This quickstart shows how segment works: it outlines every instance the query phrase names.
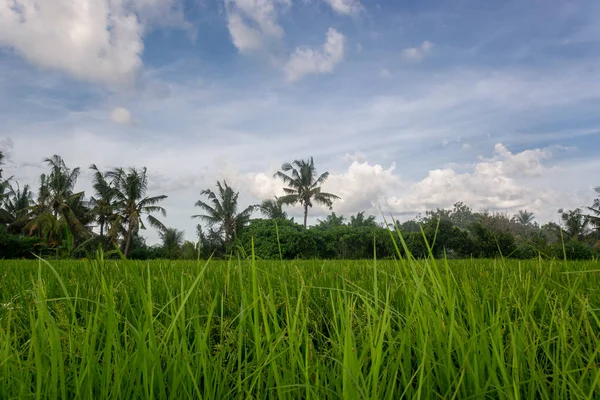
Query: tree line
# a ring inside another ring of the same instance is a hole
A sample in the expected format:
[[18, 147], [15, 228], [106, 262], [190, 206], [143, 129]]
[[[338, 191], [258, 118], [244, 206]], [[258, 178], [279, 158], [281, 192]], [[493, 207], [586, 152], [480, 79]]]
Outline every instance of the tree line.
[[[74, 189], [82, 170], [68, 167], [59, 155], [44, 159], [48, 172], [41, 174], [35, 195], [28, 183], [22, 186], [11, 177], [5, 178], [0, 168], [0, 259], [40, 256], [66, 258], [92, 256], [99, 247], [116, 257], [120, 251], [124, 257], [139, 259], [161, 258], [176, 259], [191, 259], [212, 257], [247, 256], [253, 249], [257, 257], [270, 259], [317, 258], [393, 258], [408, 251], [416, 257], [496, 257], [500, 256], [520, 258], [549, 257], [576, 259], [587, 259], [598, 256], [600, 244], [600, 198], [595, 199], [592, 205], [572, 210], [559, 210], [560, 223], [537, 224], [532, 213], [522, 210], [515, 214], [482, 211], [477, 213], [460, 201], [453, 208], [432, 210], [402, 223], [391, 218], [379, 224], [374, 216], [359, 212], [348, 219], [333, 212], [313, 226], [307, 226], [308, 211], [316, 203], [331, 209], [339, 196], [321, 190], [328, 177], [328, 171], [318, 175], [313, 158], [286, 163], [273, 175], [282, 181], [284, 195], [244, 207], [239, 204], [239, 193], [225, 182], [216, 181], [215, 189], [207, 188], [200, 192], [202, 198], [194, 203], [201, 213], [190, 216], [199, 220], [196, 241], [184, 241], [184, 233], [176, 228], [165, 226], [160, 219], [168, 213], [161, 204], [168, 195], [149, 193], [147, 168], [118, 168], [102, 171], [95, 165], [91, 165], [93, 194], [88, 197]], [[148, 246], [141, 234], [148, 226], [158, 230], [161, 244]], [[303, 210], [303, 223], [299, 224], [288, 216], [283, 207], [299, 204]], [[251, 218], [255, 212], [260, 212], [261, 218]], [[0, 166], [4, 160], [4, 154], [0, 151]]]

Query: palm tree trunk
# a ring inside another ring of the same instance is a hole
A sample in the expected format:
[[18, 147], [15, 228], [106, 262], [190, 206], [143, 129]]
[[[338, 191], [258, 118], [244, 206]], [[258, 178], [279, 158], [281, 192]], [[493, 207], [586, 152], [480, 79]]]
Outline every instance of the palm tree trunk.
[[306, 202], [304, 205], [304, 224], [305, 230], [307, 227], [307, 217], [308, 209], [308, 205]]
[[128, 229], [127, 234], [126, 243], [124, 251], [124, 255], [126, 259], [128, 256], [130, 245], [132, 233], [132, 229], [131, 225]]

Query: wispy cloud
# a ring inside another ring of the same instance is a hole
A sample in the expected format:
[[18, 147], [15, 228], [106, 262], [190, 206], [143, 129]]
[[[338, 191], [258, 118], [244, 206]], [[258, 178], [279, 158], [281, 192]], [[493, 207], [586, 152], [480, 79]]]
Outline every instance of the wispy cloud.
[[434, 46], [433, 42], [428, 41], [424, 41], [419, 47], [414, 47], [406, 48], [403, 52], [403, 57], [408, 60], [413, 61], [420, 61], [428, 55], [430, 54]]
[[337, 64], [342, 61], [344, 57], [345, 39], [344, 35], [333, 28], [328, 29], [326, 41], [322, 47], [323, 48], [318, 50], [306, 47], [298, 47], [291, 56], [285, 67], [285, 74], [288, 81], [292, 82], [296, 81], [309, 74], [315, 74], [332, 73]]
[[284, 30], [278, 21], [278, 13], [286, 9], [291, 6], [291, 0], [225, 0], [228, 19], [228, 28], [233, 44], [238, 48], [240, 52], [246, 53], [265, 49], [270, 41], [279, 40], [284, 36]]
[[347, 15], [354, 15], [359, 14], [363, 10], [363, 6], [361, 5], [360, 0], [324, 0], [334, 11], [340, 14]]

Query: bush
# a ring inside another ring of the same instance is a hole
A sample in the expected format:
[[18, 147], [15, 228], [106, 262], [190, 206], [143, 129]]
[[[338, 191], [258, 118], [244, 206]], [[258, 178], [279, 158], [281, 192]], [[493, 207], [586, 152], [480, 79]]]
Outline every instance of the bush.
[[552, 244], [550, 253], [552, 257], [559, 259], [564, 259], [566, 255], [566, 260], [589, 260], [593, 258], [597, 253], [588, 245], [573, 239], [563, 244], [557, 243], [553, 245]]
[[30, 258], [34, 258], [34, 254], [38, 254], [43, 253], [46, 248], [40, 244], [39, 238], [33, 237], [26, 237], [19, 235], [8, 234], [5, 229], [0, 229], [0, 258], [5, 259]]

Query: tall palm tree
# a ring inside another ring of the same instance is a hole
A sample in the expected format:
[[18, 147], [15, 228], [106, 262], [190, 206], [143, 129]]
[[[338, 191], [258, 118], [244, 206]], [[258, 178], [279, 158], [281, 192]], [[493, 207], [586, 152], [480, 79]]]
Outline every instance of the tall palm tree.
[[217, 187], [218, 191], [216, 193], [209, 189], [202, 190], [201, 195], [207, 196], [209, 201], [205, 202], [199, 199], [194, 205], [203, 210], [206, 214], [193, 215], [192, 218], [198, 218], [206, 222], [210, 227], [217, 226], [219, 232], [224, 238], [225, 245], [229, 244], [232, 239], [236, 239], [239, 231], [249, 220], [251, 215], [256, 206], [249, 206], [240, 212], [238, 212], [238, 202], [239, 192], [235, 192], [225, 181], [222, 185], [221, 182], [217, 181]]
[[281, 166], [282, 171], [275, 172], [274, 177], [280, 178], [288, 187], [284, 188], [285, 195], [280, 199], [285, 204], [294, 204], [298, 203], [302, 205], [304, 209], [304, 227], [307, 228], [307, 222], [308, 208], [313, 206], [313, 202], [327, 206], [331, 211], [333, 202], [341, 198], [336, 195], [321, 191], [321, 185], [325, 182], [330, 173], [326, 172], [318, 176], [312, 157], [308, 160], [296, 160], [291, 163], [285, 163]]
[[287, 219], [287, 213], [283, 209], [283, 203], [280, 198], [279, 199], [276, 195], [274, 199], [269, 199], [265, 200], [258, 206], [262, 214], [269, 219]]
[[44, 160], [50, 168], [50, 173], [41, 175], [37, 204], [31, 207], [32, 218], [26, 226], [29, 231], [45, 232], [51, 236], [52, 241], [58, 241], [60, 237], [60, 231], [67, 229], [76, 237], [85, 237], [89, 232], [87, 226], [85, 226], [87, 209], [83, 201], [84, 192], [73, 192], [80, 172], [79, 168], [70, 169], [59, 155], [55, 155]]
[[526, 210], [519, 210], [517, 214], [514, 217], [515, 222], [516, 222], [522, 225], [528, 225], [533, 222], [534, 218], [535, 218], [534, 213], [530, 212]]
[[117, 227], [119, 220], [119, 216], [117, 213], [117, 190], [107, 176], [107, 173], [102, 173], [94, 163], [89, 167], [94, 171], [93, 184], [95, 195], [90, 198], [90, 203], [100, 229], [100, 237], [104, 239], [105, 227], [109, 232], [109, 236], [112, 242], [117, 239]]
[[163, 195], [155, 196], [147, 197], [148, 185], [147, 169], [145, 167], [140, 170], [134, 168], [130, 168], [126, 171], [121, 168], [114, 169], [106, 173], [106, 178], [110, 179], [115, 191], [115, 206], [118, 217], [120, 221], [125, 241], [124, 256], [128, 257], [131, 244], [132, 235], [138, 233], [140, 229], [146, 229], [143, 220], [145, 214], [148, 224], [162, 231], [167, 228], [161, 222], [151, 214], [158, 213], [166, 217], [166, 210], [158, 204], [169, 196]]

